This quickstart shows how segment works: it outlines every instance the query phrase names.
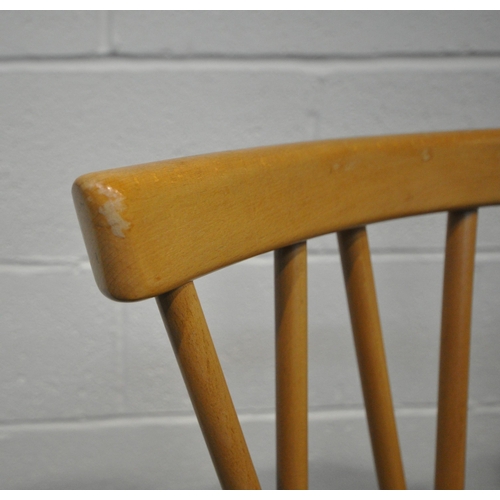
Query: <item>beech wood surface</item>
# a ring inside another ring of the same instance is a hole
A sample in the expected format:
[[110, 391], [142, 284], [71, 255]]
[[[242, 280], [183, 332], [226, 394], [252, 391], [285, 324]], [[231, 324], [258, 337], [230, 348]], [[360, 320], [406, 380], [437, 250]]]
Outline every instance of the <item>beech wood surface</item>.
[[368, 422], [378, 480], [380, 489], [406, 489], [405, 481], [394, 413], [377, 304], [376, 294], [367, 235], [365, 226], [339, 232], [338, 239], [351, 320]]
[[190, 282], [177, 289], [157, 297], [157, 302], [169, 336], [201, 428], [221, 484], [224, 489], [261, 489], [225, 379], [193, 283]]
[[277, 433], [277, 479], [278, 489], [308, 489], [308, 430], [307, 367], [307, 256], [306, 242], [275, 250], [275, 302], [276, 324], [276, 411]]
[[439, 385], [435, 489], [464, 489], [465, 481], [466, 437], [471, 323], [474, 265], [477, 219], [477, 210], [449, 212], [447, 229], [442, 314]]
[[74, 181], [73, 193], [76, 207], [96, 281], [103, 293], [118, 300], [138, 300], [162, 294], [206, 273], [261, 253], [283, 247], [323, 234], [377, 221], [429, 212], [463, 209], [483, 205], [500, 203], [500, 130], [483, 130], [334, 140], [276, 146], [177, 159], [87, 174]]

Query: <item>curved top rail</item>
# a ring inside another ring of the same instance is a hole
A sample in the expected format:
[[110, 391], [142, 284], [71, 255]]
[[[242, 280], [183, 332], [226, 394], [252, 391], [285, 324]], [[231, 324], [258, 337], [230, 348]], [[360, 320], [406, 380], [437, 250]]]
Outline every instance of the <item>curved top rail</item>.
[[417, 214], [500, 203], [500, 130], [481, 130], [322, 141], [267, 147], [170, 160], [88, 174], [78, 178], [73, 187], [73, 196], [96, 281], [104, 294], [117, 300], [137, 300], [155, 296], [175, 288], [190, 280], [235, 262], [309, 238], [363, 224]]

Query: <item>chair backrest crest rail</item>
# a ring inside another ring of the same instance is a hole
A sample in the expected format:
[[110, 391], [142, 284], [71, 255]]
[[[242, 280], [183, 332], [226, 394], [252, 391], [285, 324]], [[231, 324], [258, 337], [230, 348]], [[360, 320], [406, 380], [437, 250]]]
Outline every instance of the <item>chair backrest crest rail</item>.
[[95, 277], [102, 292], [117, 300], [137, 300], [157, 296], [209, 272], [256, 255], [325, 234], [386, 219], [500, 203], [500, 131], [486, 130], [323, 141], [253, 149], [179, 159], [111, 170], [84, 175], [75, 181], [73, 192], [76, 207]]

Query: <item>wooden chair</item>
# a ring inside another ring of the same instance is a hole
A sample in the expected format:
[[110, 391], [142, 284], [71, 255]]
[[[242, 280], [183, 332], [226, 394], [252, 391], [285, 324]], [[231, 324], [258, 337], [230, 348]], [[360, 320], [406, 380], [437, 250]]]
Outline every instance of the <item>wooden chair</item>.
[[223, 488], [253, 489], [260, 487], [192, 280], [220, 268], [271, 250], [275, 250], [277, 427], [277, 469], [279, 489], [307, 489], [307, 372], [306, 239], [332, 232], [337, 233], [378, 480], [381, 488], [405, 488], [405, 483], [392, 404], [365, 225], [372, 222], [439, 211], [448, 211], [440, 364], [437, 451], [435, 486], [441, 489], [464, 488], [469, 346], [477, 206], [500, 204], [500, 129], [336, 140], [284, 145], [171, 160], [83, 175], [74, 184], [73, 195], [95, 278], [102, 292], [113, 299], [130, 302], [155, 296], [216, 469]]

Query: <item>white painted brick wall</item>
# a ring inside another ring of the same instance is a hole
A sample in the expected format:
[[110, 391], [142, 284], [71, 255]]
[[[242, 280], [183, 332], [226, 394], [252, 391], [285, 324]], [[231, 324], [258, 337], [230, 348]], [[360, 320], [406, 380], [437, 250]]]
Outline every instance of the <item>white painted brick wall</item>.
[[[76, 177], [85, 172], [184, 155], [294, 141], [373, 134], [500, 126], [500, 13], [487, 12], [4, 12], [0, 12], [0, 323], [0, 488], [218, 488], [216, 479], [154, 301], [122, 305], [103, 298], [94, 285], [71, 200], [70, 187]], [[387, 353], [408, 481], [412, 488], [432, 487], [439, 322], [445, 216], [438, 214], [372, 225], [369, 231]], [[316, 488], [372, 488], [376, 486], [335, 237], [331, 235], [309, 241], [311, 487]], [[264, 255], [197, 280], [197, 288], [264, 487], [274, 488], [273, 272], [271, 255]], [[492, 207], [480, 212], [471, 369], [468, 488], [499, 488], [500, 440], [500, 307], [500, 209]]]

